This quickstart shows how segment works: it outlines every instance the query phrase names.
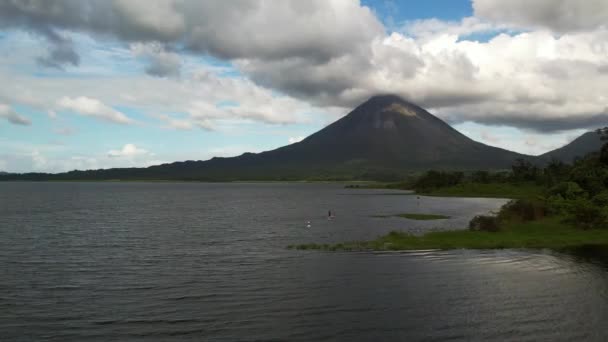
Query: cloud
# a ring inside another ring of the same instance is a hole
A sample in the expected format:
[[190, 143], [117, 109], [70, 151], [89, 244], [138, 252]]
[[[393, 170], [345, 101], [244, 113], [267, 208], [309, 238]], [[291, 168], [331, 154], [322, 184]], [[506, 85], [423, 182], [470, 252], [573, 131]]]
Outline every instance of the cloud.
[[305, 138], [302, 136], [299, 136], [295, 137], [289, 137], [288, 142], [290, 144], [296, 143], [301, 141]]
[[546, 31], [535, 31], [510, 34], [502, 33], [485, 42], [462, 40], [458, 35], [432, 34], [417, 38], [398, 33], [394, 33], [380, 41], [374, 41], [369, 63], [333, 65], [329, 64], [307, 68], [306, 65], [267, 62], [247, 64], [242, 68], [257, 81], [285, 91], [292, 96], [310, 101], [318, 105], [337, 104], [346, 107], [355, 106], [375, 93], [396, 93], [438, 114], [453, 123], [471, 121], [488, 124], [505, 125], [547, 132], [581, 128], [593, 128], [608, 122], [605, 95], [608, 90], [608, 73], [601, 72], [608, 49], [608, 30], [601, 29], [597, 31], [567, 34], [557, 37]]
[[105, 152], [86, 150], [79, 153], [73, 146], [53, 144], [40, 144], [23, 141], [14, 141], [0, 138], [0, 143], [5, 148], [0, 151], [0, 160], [5, 163], [0, 165], [1, 171], [14, 172], [64, 172], [78, 169], [83, 170], [119, 167], [143, 167], [161, 164], [167, 162], [152, 153], [132, 144], [127, 144], [119, 149]]
[[153, 76], [164, 77], [177, 77], [180, 75], [181, 59], [179, 55], [175, 53], [166, 51], [165, 47], [158, 43], [135, 43], [130, 45], [131, 50], [135, 56], [147, 60], [148, 64], [145, 70], [146, 73]]
[[464, 123], [453, 126], [458, 130], [467, 136], [475, 140], [487, 144], [530, 155], [539, 155], [549, 151], [563, 146], [569, 143], [576, 138], [587, 131], [577, 129], [566, 132], [556, 132], [549, 135], [541, 133], [504, 126], [494, 127], [486, 125], [471, 123]]
[[412, 36], [423, 38], [431, 37], [438, 34], [446, 34], [462, 36], [466, 36], [471, 34], [486, 33], [492, 33], [507, 29], [509, 27], [505, 25], [500, 25], [493, 22], [475, 17], [464, 17], [459, 22], [453, 21], [446, 21], [435, 18], [415, 20], [406, 22], [400, 30]]
[[42, 28], [38, 30], [47, 40], [50, 46], [50, 48], [47, 55], [39, 57], [36, 60], [38, 64], [45, 67], [63, 70], [66, 65], [78, 66], [80, 62], [80, 57], [76, 52], [72, 40], [59, 34], [54, 30], [50, 28]]
[[119, 150], [112, 150], [108, 151], [107, 155], [110, 157], [117, 158], [132, 158], [138, 156], [144, 155], [148, 155], [150, 154], [147, 150], [139, 148], [136, 145], [132, 144], [126, 144]]
[[61, 127], [53, 130], [53, 132], [59, 135], [70, 136], [76, 133], [76, 130], [72, 128], [68, 127]]
[[473, 0], [473, 8], [476, 16], [497, 22], [519, 27], [536, 29], [541, 28], [546, 28], [559, 33], [577, 31], [594, 30], [605, 26], [608, 21], [608, 3], [604, 0], [536, 0], [532, 1], [524, 0], [512, 0], [508, 1], [498, 0]]
[[[33, 0], [26, 2], [0, 0], [0, 26], [28, 30], [42, 35], [46, 32], [60, 32], [63, 37], [75, 37], [75, 31], [97, 38], [113, 38], [147, 63], [146, 72], [159, 77], [105, 77], [102, 83], [67, 78], [51, 80], [0, 74], [1, 78], [17, 80], [0, 89], [0, 102], [30, 105], [47, 111], [60, 98], [76, 99], [84, 97], [98, 101], [113, 114], [115, 122], [129, 118], [102, 103], [109, 103], [164, 115], [160, 120], [165, 127], [184, 130], [196, 128], [211, 129], [228, 120], [253, 121], [276, 124], [303, 123], [312, 112], [347, 111], [376, 93], [396, 93], [454, 123], [470, 121], [495, 125], [507, 125], [544, 132], [596, 127], [608, 119], [605, 96], [608, 91], [608, 28], [604, 25], [606, 1], [522, 1], [474, 0], [474, 17], [449, 22], [433, 19], [410, 22], [390, 34], [369, 9], [357, 1], [243, 1], [235, 2], [182, 0], [136, 1], [119, 0], [109, 1], [49, 1]], [[237, 68], [229, 78], [208, 69], [192, 67], [199, 55], [212, 55]], [[497, 34], [480, 42], [470, 38], [480, 33]], [[224, 107], [216, 105], [225, 100], [238, 102], [238, 106]]]
[[26, 117], [17, 113], [10, 107], [8, 105], [0, 104], [0, 118], [6, 119], [9, 123], [17, 125], [21, 125], [26, 126], [31, 125], [31, 121]]
[[152, 6], [148, 0], [116, 0], [112, 1], [78, 0], [47, 1], [43, 0], [22, 1], [2, 0], [0, 4], [0, 26], [24, 28], [37, 32], [42, 32], [58, 29], [83, 31], [102, 36], [112, 36], [126, 42], [157, 42], [182, 46], [191, 51], [205, 53], [227, 59], [252, 58], [277, 60], [296, 57], [318, 60], [327, 60], [355, 51], [375, 36], [383, 32], [383, 27], [368, 7], [360, 6], [359, 1], [335, 0], [291, 1], [240, 1], [236, 2], [185, 0], [156, 0]]
[[171, 117], [170, 115], [162, 114], [157, 116], [158, 119], [163, 121], [166, 122], [166, 125], [162, 127], [164, 128], [180, 130], [191, 130], [194, 128], [194, 124], [190, 121], [185, 119], [180, 119]]
[[258, 147], [253, 146], [249, 145], [228, 145], [230, 146], [213, 147], [208, 150], [209, 157], [232, 157], [240, 155], [247, 152], [252, 153], [257, 153], [263, 150]]
[[79, 114], [99, 118], [111, 122], [122, 124], [132, 124], [134, 121], [121, 112], [115, 110], [96, 99], [83, 96], [74, 98], [62, 97], [56, 104], [61, 108], [73, 111]]

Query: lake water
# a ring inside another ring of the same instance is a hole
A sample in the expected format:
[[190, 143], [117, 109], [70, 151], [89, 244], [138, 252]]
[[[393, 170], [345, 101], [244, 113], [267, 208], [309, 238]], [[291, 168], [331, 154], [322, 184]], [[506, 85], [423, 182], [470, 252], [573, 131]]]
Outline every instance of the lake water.
[[[0, 183], [0, 341], [239, 341], [243, 340], [306, 341], [353, 341], [392, 340], [425, 341], [466, 340], [558, 341], [608, 341], [608, 271], [601, 259], [539, 251], [430, 251], [399, 253], [339, 253], [286, 250], [287, 244], [313, 242], [339, 242], [374, 238], [391, 230], [403, 230], [417, 234], [427, 231], [464, 227], [472, 216], [498, 209], [505, 200], [415, 197], [395, 191], [344, 189], [339, 185], [304, 184], [104, 183]], [[372, 217], [411, 212], [451, 215], [449, 220], [427, 221]], [[336, 214], [335, 220], [326, 220], [328, 209]]]

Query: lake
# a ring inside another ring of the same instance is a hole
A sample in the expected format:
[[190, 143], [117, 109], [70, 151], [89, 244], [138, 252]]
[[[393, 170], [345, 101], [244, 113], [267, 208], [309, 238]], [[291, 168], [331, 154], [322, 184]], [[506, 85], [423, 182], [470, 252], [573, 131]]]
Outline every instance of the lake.
[[[418, 234], [433, 230], [464, 228], [473, 216], [494, 211], [507, 201], [499, 199], [420, 198], [399, 191], [348, 189], [336, 184], [239, 183], [227, 184], [184, 183], [22, 183], [0, 183], [0, 337], [8, 341], [287, 341], [350, 341], [393, 340], [422, 341], [470, 340], [555, 341], [608, 341], [608, 264], [600, 258], [535, 250], [451, 251], [425, 251], [398, 253], [340, 253], [286, 250], [288, 244], [315, 242], [337, 242], [370, 239], [396, 229]], [[397, 217], [372, 217], [412, 212], [448, 215], [448, 220], [415, 221]], [[327, 219], [329, 209], [336, 215], [332, 221]]]

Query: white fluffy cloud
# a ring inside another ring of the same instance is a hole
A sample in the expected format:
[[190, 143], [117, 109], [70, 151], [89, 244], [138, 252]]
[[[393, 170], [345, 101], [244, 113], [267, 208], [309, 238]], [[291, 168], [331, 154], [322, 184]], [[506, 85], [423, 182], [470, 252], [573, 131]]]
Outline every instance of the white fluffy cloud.
[[224, 121], [256, 121], [274, 124], [290, 124], [308, 121], [308, 113], [322, 111], [303, 101], [279, 94], [270, 89], [262, 87], [243, 77], [225, 77], [211, 67], [197, 67], [179, 79], [151, 77], [139, 75], [117, 76], [107, 76], [101, 81], [93, 81], [89, 78], [74, 78], [66, 77], [40, 78], [32, 76], [17, 74], [12, 70], [4, 70], [0, 67], [0, 79], [12, 79], [0, 89], [0, 101], [25, 105], [47, 112], [50, 108], [56, 111], [71, 110], [78, 114], [90, 116], [112, 122], [124, 124], [134, 123], [136, 121], [114, 108], [119, 107], [128, 107], [160, 120], [163, 127], [186, 130], [197, 128], [211, 130]]
[[70, 110], [81, 115], [93, 117], [120, 124], [130, 124], [135, 122], [124, 114], [106, 105], [97, 99], [84, 96], [80, 96], [75, 98], [63, 97], [56, 102], [58, 106], [63, 109]]
[[4, 164], [0, 166], [0, 170], [10, 172], [64, 172], [77, 169], [82, 170], [119, 167], [142, 167], [161, 164], [168, 161], [157, 158], [155, 154], [134, 145], [130, 147], [126, 145], [121, 148], [114, 150], [118, 155], [112, 155], [108, 152], [98, 151], [79, 152], [75, 147], [64, 144], [40, 144], [25, 142], [14, 142], [6, 140], [0, 137], [0, 144], [4, 147], [0, 152], [0, 159]]
[[299, 136], [295, 137], [289, 137], [288, 142], [290, 144], [296, 143], [301, 141], [305, 138], [302, 136]]
[[139, 149], [136, 145], [128, 143], [130, 144], [125, 144], [121, 149], [117, 150], [112, 150], [108, 151], [107, 155], [110, 157], [122, 158], [123, 157], [128, 158], [132, 158], [138, 156], [144, 155], [148, 155], [150, 154], [147, 150], [140, 148]]
[[401, 30], [414, 37], [428, 38], [438, 34], [448, 34], [452, 35], [465, 36], [476, 33], [491, 33], [510, 28], [508, 25], [500, 24], [490, 21], [481, 19], [477, 17], [466, 17], [458, 21], [445, 21], [434, 18], [428, 19], [423, 19], [405, 22]]
[[385, 40], [385, 44], [402, 46], [424, 62], [424, 66], [418, 69], [415, 76], [409, 79], [389, 77], [373, 77], [372, 88], [388, 91], [395, 89], [404, 96], [424, 106], [436, 109], [438, 113], [454, 122], [469, 120], [489, 124], [502, 124], [544, 131], [562, 130], [573, 128], [595, 127], [608, 121], [606, 93], [608, 89], [608, 73], [601, 70], [607, 64], [603, 47], [608, 48], [608, 31], [601, 30], [588, 33], [577, 33], [556, 37], [545, 31], [526, 32], [512, 35], [501, 34], [486, 42], [459, 40], [457, 35], [438, 34], [419, 41], [396, 33]]
[[15, 112], [12, 108], [7, 105], [1, 104], [0, 102], [0, 118], [6, 119], [9, 123], [17, 125], [25, 125], [23, 126], [31, 125], [31, 121], [26, 117]]
[[[608, 30], [606, 26], [608, 9], [606, 1], [545, 0], [525, 1], [473, 0], [474, 16], [453, 23], [435, 19], [410, 22], [401, 31], [388, 33], [371, 11], [355, 0], [315, 1], [222, 1], [164, 0], [155, 2], [118, 0], [110, 1], [56, 1], [32, 0], [28, 2], [0, 0], [0, 26], [27, 30], [50, 36], [65, 32], [81, 32], [96, 37], [112, 37], [130, 48], [130, 54], [146, 60], [148, 73], [157, 76], [183, 76], [158, 78], [139, 76], [107, 77], [101, 82], [77, 79], [42, 79], [0, 71], [0, 78], [12, 80], [0, 90], [0, 102], [28, 105], [47, 110], [59, 104], [63, 108], [121, 123], [133, 121], [111, 107], [126, 106], [158, 118], [164, 127], [185, 130], [197, 128], [212, 129], [220, 122], [228, 120], [247, 120], [278, 124], [302, 123], [310, 112], [346, 110], [377, 93], [396, 93], [427, 108], [454, 123], [470, 121], [494, 125], [506, 125], [546, 132], [603, 126], [608, 121]], [[242, 75], [226, 77], [206, 68], [186, 68], [187, 60], [197, 54], [212, 55], [234, 65]], [[490, 39], [476, 40], [474, 35], [503, 32]]]

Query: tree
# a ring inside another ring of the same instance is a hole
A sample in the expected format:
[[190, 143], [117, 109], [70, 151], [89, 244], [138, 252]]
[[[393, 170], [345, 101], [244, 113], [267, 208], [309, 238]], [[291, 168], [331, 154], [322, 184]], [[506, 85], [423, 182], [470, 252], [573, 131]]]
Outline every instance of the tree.
[[546, 185], [551, 186], [556, 184], [566, 179], [570, 170], [570, 166], [557, 159], [552, 159], [545, 167], [542, 171], [543, 176], [543, 180]]
[[531, 181], [536, 180], [538, 173], [538, 168], [528, 161], [522, 158], [518, 158], [512, 166], [513, 178], [517, 181]]
[[596, 131], [596, 132], [599, 136], [600, 134], [601, 140], [608, 140], [608, 126], [603, 128], [598, 128]]
[[[605, 165], [608, 165], [608, 143], [605, 143], [602, 147], [600, 153], [600, 162]], [[600, 135], [601, 140], [606, 141], [608, 141], [608, 127], [603, 127], [605, 128], [600, 128], [595, 131]]]

